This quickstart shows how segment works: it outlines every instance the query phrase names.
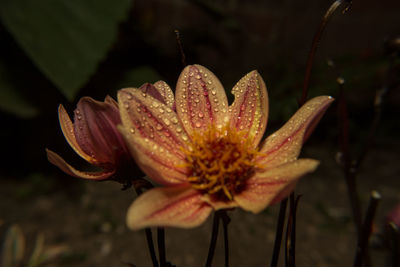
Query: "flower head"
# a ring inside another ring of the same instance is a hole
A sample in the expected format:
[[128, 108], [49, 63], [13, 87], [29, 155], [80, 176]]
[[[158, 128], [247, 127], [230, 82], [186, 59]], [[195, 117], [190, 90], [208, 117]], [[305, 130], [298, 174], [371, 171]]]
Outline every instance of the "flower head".
[[297, 159], [303, 142], [309, 135], [333, 99], [327, 96], [316, 97], [308, 102], [279, 130], [270, 136], [259, 146], [260, 141], [265, 131], [268, 114], [268, 98], [265, 84], [257, 71], [252, 71], [242, 78], [233, 88], [234, 102], [229, 107], [225, 91], [216, 76], [206, 68], [198, 65], [192, 65], [185, 68], [179, 77], [176, 89], [175, 100], [166, 104], [139, 90], [133, 88], [120, 90], [118, 95], [122, 124], [119, 128], [138, 164], [149, 177], [164, 186], [146, 192], [135, 200], [127, 212], [127, 224], [132, 229], [155, 226], [193, 227], [202, 223], [213, 210], [236, 207], [257, 213], [272, 203], [279, 201], [290, 193], [299, 178], [317, 167], [318, 161], [310, 159]]
[[107, 95], [104, 102], [100, 102], [88, 97], [84, 97], [80, 99], [74, 112], [74, 122], [72, 122], [62, 104], [58, 108], [60, 125], [66, 139], [75, 152], [84, 159], [91, 164], [101, 168], [101, 171], [95, 172], [89, 172], [79, 171], [70, 165], [58, 155], [51, 150], [47, 150], [47, 154], [49, 161], [71, 176], [88, 179], [97, 180], [102, 180], [116, 177], [116, 173], [130, 164], [134, 164], [131, 156], [120, 133], [116, 126], [121, 123], [118, 105], [115, 100]]

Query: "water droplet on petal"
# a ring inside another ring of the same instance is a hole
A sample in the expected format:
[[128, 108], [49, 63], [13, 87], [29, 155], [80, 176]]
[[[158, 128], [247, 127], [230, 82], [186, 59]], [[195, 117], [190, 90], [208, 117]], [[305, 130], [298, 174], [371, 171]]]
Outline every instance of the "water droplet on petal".
[[195, 123], [195, 127], [200, 128], [202, 126], [201, 122], [198, 121]]
[[162, 128], [163, 128], [161, 124], [158, 123], [156, 126], [157, 131], [158, 130], [162, 130]]
[[203, 118], [204, 116], [205, 115], [201, 112], [199, 112], [198, 116], [199, 118]]

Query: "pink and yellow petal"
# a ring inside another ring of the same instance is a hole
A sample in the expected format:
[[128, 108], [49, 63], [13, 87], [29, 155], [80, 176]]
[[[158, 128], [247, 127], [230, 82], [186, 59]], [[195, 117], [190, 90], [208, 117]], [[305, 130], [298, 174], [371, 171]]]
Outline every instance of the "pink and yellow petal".
[[233, 104], [229, 107], [230, 115], [230, 122], [232, 127], [241, 131], [246, 131], [246, 137], [253, 140], [253, 145], [257, 146], [261, 139], [265, 131], [268, 115], [268, 97], [265, 83], [257, 71], [252, 71], [243, 77], [232, 89], [232, 93], [235, 97]]
[[186, 183], [187, 174], [187, 170], [185, 166], [185, 160], [168, 150], [162, 146], [146, 137], [143, 137], [137, 134], [133, 128], [126, 128], [122, 125], [118, 128], [124, 137], [130, 151], [136, 162], [145, 173], [155, 182], [166, 185]]
[[224, 89], [217, 77], [210, 71], [204, 67], [199, 65], [190, 65], [183, 70], [178, 80], [176, 90], [176, 111], [190, 137], [194, 131], [198, 132], [202, 132], [209, 128], [210, 123], [216, 125], [214, 126], [221, 128], [229, 121], [228, 112], [228, 103]]
[[157, 188], [149, 190], [137, 198], [129, 208], [127, 214], [127, 224], [130, 229], [135, 230], [153, 226], [190, 228], [198, 226], [204, 222], [212, 211], [212, 209], [208, 204], [201, 200], [201, 195], [189, 186], [177, 186], [175, 187]]
[[110, 163], [115, 164], [116, 154], [126, 150], [122, 138], [116, 126], [121, 123], [118, 108], [112, 104], [97, 101], [89, 97], [84, 97], [79, 100], [76, 110], [75, 109], [74, 129], [76, 140], [82, 150], [93, 158], [92, 163]]
[[166, 82], [162, 81], [157, 81], [159, 82], [154, 83], [154, 86], [158, 91], [161, 95], [163, 99], [165, 104], [170, 108], [174, 110], [175, 110], [175, 100], [174, 95], [172, 90]]
[[53, 164], [58, 167], [67, 174], [75, 177], [80, 178], [92, 180], [102, 180], [107, 179], [114, 175], [116, 171], [110, 171], [90, 172], [86, 172], [80, 171], [76, 169], [70, 165], [63, 159], [57, 154], [50, 150], [46, 149], [47, 157], [49, 161]]
[[158, 145], [171, 153], [175, 154], [178, 158], [183, 159], [184, 155], [181, 148], [186, 148], [189, 139], [175, 112], [169, 107], [147, 94], [137, 89], [131, 88], [129, 89], [123, 89], [118, 92], [118, 99], [120, 107], [120, 113], [123, 126], [131, 132], [131, 135], [149, 139]]
[[59, 105], [58, 112], [60, 126], [64, 135], [64, 136], [69, 144], [79, 156], [89, 162], [94, 163], [95, 161], [92, 157], [82, 150], [77, 141], [75, 135], [74, 130], [74, 126], [64, 107], [61, 105]]
[[215, 210], [224, 209], [228, 209], [238, 207], [238, 204], [234, 201], [224, 201], [214, 198], [208, 194], [204, 194], [202, 197], [202, 200], [209, 204]]
[[262, 166], [262, 168], [269, 169], [282, 164], [296, 160], [300, 152], [302, 146], [305, 140], [312, 132], [326, 110], [332, 102], [333, 98], [329, 96], [320, 96], [312, 99], [305, 103], [291, 118], [285, 125], [266, 139], [260, 149], [260, 155], [256, 160], [258, 165]]
[[[234, 201], [236, 201], [241, 208], [255, 213], [259, 213], [274, 201], [275, 197], [277, 196], [290, 185], [295, 182], [301, 177], [306, 174], [314, 171], [317, 167], [319, 163], [318, 161], [310, 159], [300, 159], [295, 161], [288, 163], [261, 173], [257, 173], [251, 178], [247, 182], [245, 189], [234, 197]], [[286, 193], [289, 194], [288, 190]]]

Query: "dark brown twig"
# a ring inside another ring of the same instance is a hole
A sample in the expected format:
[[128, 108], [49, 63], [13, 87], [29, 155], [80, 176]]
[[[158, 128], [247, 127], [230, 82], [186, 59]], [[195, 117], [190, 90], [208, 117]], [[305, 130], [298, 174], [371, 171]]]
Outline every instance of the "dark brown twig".
[[367, 210], [364, 221], [362, 226], [362, 230], [359, 235], [357, 247], [356, 257], [355, 258], [354, 267], [362, 267], [364, 261], [367, 254], [368, 247], [368, 243], [372, 228], [372, 223], [376, 212], [377, 206], [381, 198], [380, 194], [376, 191], [372, 191], [369, 204]]
[[283, 232], [283, 227], [284, 229], [286, 211], [287, 203], [287, 198], [280, 203], [280, 208], [278, 218], [277, 227], [275, 235], [274, 247], [272, 255], [271, 266], [272, 267], [277, 267], [279, 258], [281, 244]]
[[165, 232], [164, 228], [157, 228], [157, 241], [158, 245], [159, 257], [160, 267], [166, 267], [166, 259], [165, 240]]
[[206, 263], [206, 267], [210, 267], [212, 266], [212, 262], [215, 252], [216, 243], [218, 235], [219, 226], [220, 216], [220, 211], [216, 211], [214, 214], [212, 231], [211, 240]]
[[187, 63], [186, 65], [186, 57], [184, 53], [183, 46], [181, 41], [180, 34], [179, 30], [175, 30], [176, 39], [178, 46], [179, 51], [180, 51], [182, 67], [184, 67], [182, 68], [186, 67]]
[[[149, 228], [145, 228], [146, 241], [147, 241], [148, 248], [151, 258], [153, 266], [153, 267], [157, 267], [159, 266], [158, 261], [156, 255], [153, 239], [151, 229]], [[140, 179], [144, 181], [142, 182], [140, 182], [134, 183], [134, 186], [136, 193], [138, 196], [142, 194], [144, 190], [144, 187], [147, 187], [152, 185], [148, 182], [142, 179]]]
[[347, 4], [343, 12], [343, 13], [347, 12], [351, 6], [352, 1], [340, 0], [336, 0], [328, 9], [322, 19], [318, 29], [314, 36], [312, 43], [310, 52], [309, 52], [307, 61], [306, 66], [306, 70], [303, 85], [302, 93], [301, 97], [299, 101], [299, 105], [301, 106], [305, 103], [307, 99], [308, 91], [310, 80], [311, 72], [314, 60], [315, 55], [321, 39], [323, 33], [329, 20], [337, 9], [343, 2]]
[[224, 246], [225, 254], [224, 252], [225, 260], [225, 267], [229, 267], [229, 249], [228, 230], [228, 224], [229, 224], [231, 220], [227, 214], [228, 213], [224, 210], [222, 210], [221, 213], [221, 218], [223, 226], [224, 236]]

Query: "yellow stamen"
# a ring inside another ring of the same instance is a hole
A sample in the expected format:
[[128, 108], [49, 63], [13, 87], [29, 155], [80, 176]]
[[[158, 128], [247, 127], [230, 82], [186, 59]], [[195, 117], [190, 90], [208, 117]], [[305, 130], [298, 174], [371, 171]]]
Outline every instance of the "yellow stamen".
[[189, 169], [191, 173], [188, 181], [192, 184], [193, 188], [225, 201], [233, 199], [234, 195], [242, 190], [246, 180], [252, 175], [256, 166], [254, 159], [257, 152], [252, 143], [252, 140], [246, 137], [246, 132], [239, 131], [228, 126], [218, 129], [212, 124], [209, 129], [202, 133], [195, 133], [192, 137], [192, 146], [188, 149], [182, 149], [186, 157], [185, 167]]

